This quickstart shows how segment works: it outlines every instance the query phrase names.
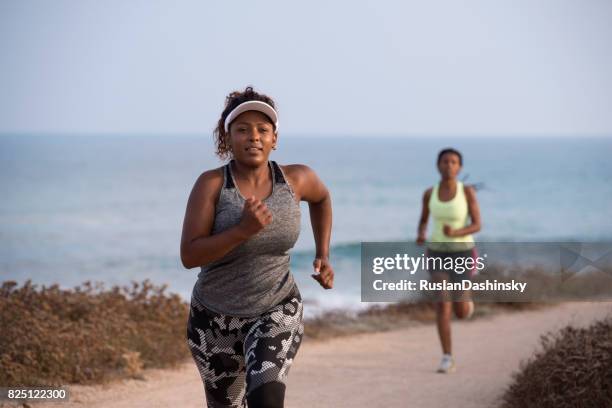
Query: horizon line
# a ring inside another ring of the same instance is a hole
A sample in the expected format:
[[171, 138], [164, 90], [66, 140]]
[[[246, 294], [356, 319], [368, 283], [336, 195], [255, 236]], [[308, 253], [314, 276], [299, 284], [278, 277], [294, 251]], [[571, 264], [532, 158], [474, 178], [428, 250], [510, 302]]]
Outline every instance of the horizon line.
[[[544, 132], [499, 133], [494, 132], [486, 133], [482, 132], [474, 133], [461, 132], [455, 133], [386, 133], [382, 134], [370, 133], [313, 133], [309, 134], [305, 133], [292, 132], [280, 135], [283, 137], [296, 138], [314, 137], [312, 138], [347, 138], [351, 137], [360, 138], [442, 138], [451, 137], [474, 138], [528, 138], [532, 137], [543, 138], [566, 138], [579, 137], [602, 138], [612, 137], [612, 131], [608, 133], [593, 132], [585, 133], [574, 132], [570, 133], [566, 132], [555, 133], [549, 132]], [[67, 131], [65, 132], [55, 131], [0, 131], [0, 137], [13, 136], [66, 136], [89, 137], [113, 137], [122, 136], [133, 137], [152, 136], [175, 137], [213, 137], [212, 133], [208, 134], [199, 132], [86, 132]]]

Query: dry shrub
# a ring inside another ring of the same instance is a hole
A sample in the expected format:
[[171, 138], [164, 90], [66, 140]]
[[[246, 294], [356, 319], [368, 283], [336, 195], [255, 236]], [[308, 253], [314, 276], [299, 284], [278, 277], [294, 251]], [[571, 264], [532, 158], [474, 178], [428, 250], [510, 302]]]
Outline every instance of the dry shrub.
[[532, 407], [545, 408], [612, 407], [612, 315], [605, 319], [596, 322], [587, 328], [576, 328], [568, 326], [555, 333], [549, 333], [541, 337], [541, 350], [537, 352], [526, 362], [521, 364], [520, 371], [514, 375], [513, 382], [503, 396], [503, 408], [515, 408]]
[[482, 273], [476, 275], [473, 280], [478, 283], [482, 283], [487, 280], [509, 283], [514, 280], [528, 284], [524, 293], [505, 291], [479, 291], [473, 292], [475, 299], [480, 302], [533, 303], [550, 303], [570, 301], [593, 301], [612, 300], [612, 267], [606, 266], [601, 269], [586, 268], [577, 273], [565, 269], [545, 268], [541, 266], [531, 266], [523, 267], [498, 265], [492, 264]]
[[123, 354], [122, 353], [122, 357], [124, 361], [125, 367], [125, 373], [129, 376], [133, 378], [141, 379], [143, 378], [142, 371], [144, 364], [140, 358], [140, 352], [130, 351]]
[[124, 376], [138, 377], [142, 368], [172, 366], [189, 355], [185, 337], [185, 330], [189, 307], [177, 294], [164, 294], [166, 286], [154, 286], [146, 279], [143, 283], [133, 282], [131, 287], [114, 287], [105, 291], [103, 284], [86, 282], [72, 290], [61, 289], [56, 285], [38, 288], [28, 280], [20, 287], [13, 281], [3, 282], [0, 293], [0, 386], [15, 386], [60, 385], [68, 383], [91, 383]]
[[[357, 313], [352, 313], [340, 310], [326, 312], [314, 318], [308, 319], [305, 323], [305, 336], [312, 339], [323, 340], [335, 337], [355, 334], [387, 331], [414, 326], [420, 324], [430, 324], [435, 322], [436, 318], [435, 304], [431, 302], [400, 302], [383, 305], [375, 305]], [[470, 319], [476, 319], [493, 315], [504, 312], [524, 311], [542, 308], [553, 304], [526, 302], [512, 302], [494, 303], [487, 302], [475, 304], [474, 316]]]

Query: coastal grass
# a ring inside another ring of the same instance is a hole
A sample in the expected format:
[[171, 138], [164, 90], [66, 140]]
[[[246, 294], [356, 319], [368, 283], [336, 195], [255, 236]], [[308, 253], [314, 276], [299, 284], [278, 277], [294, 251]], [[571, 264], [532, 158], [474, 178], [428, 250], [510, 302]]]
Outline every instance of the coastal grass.
[[504, 394], [502, 408], [511, 408], [534, 407], [543, 408], [598, 407], [612, 407], [612, 315], [595, 322], [587, 328], [578, 328], [567, 326], [559, 331], [547, 333], [541, 337], [541, 348], [528, 360], [522, 363], [520, 369], [513, 377], [513, 381]]
[[[344, 336], [394, 330], [418, 325], [435, 323], [436, 319], [435, 304], [430, 302], [400, 302], [381, 305], [375, 305], [359, 312], [352, 312], [341, 310], [326, 312], [314, 318], [308, 319], [305, 324], [305, 336], [312, 339], [323, 340]], [[552, 303], [523, 302], [488, 303], [476, 303], [475, 310], [471, 319], [477, 319], [491, 316], [498, 313], [533, 310], [548, 307]]]
[[[142, 282], [132, 282], [130, 286], [114, 286], [108, 289], [101, 283], [86, 282], [72, 289], [62, 289], [58, 285], [42, 286], [27, 281], [20, 286], [15, 281], [4, 281], [0, 288], [0, 386], [53, 386], [78, 383], [83, 384], [98, 383], [119, 378], [142, 378], [142, 369], [173, 367], [191, 358], [186, 341], [186, 328], [190, 304], [181, 299], [179, 295], [166, 292], [166, 285], [157, 286], [146, 280]], [[315, 340], [327, 340], [335, 337], [391, 330], [435, 322], [435, 305], [430, 302], [392, 303], [373, 306], [358, 312], [342, 310], [330, 311], [305, 321], [305, 337]], [[536, 309], [555, 304], [551, 302], [477, 302], [473, 320], [504, 312]]]
[[133, 282], [131, 287], [113, 287], [106, 290], [102, 284], [85, 283], [72, 289], [60, 289], [58, 285], [38, 287], [27, 280], [20, 288], [14, 281], [3, 282], [0, 291], [0, 386], [49, 386], [70, 383], [96, 383], [119, 377], [140, 378], [142, 368], [171, 366], [185, 359], [189, 354], [186, 342], [186, 323], [188, 315], [188, 306], [177, 294], [165, 294], [166, 286], [155, 286], [147, 280], [141, 283]]

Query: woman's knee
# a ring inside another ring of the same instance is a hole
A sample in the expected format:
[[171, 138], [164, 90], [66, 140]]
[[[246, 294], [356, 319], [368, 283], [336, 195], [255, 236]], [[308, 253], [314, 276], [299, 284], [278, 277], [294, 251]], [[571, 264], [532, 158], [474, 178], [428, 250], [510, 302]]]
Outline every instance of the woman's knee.
[[285, 388], [285, 384], [277, 381], [265, 383], [251, 391], [247, 396], [248, 408], [283, 408], [284, 404]]
[[469, 314], [469, 310], [467, 302], [456, 302], [454, 306], [454, 310], [455, 316], [459, 319], [463, 319], [467, 318]]

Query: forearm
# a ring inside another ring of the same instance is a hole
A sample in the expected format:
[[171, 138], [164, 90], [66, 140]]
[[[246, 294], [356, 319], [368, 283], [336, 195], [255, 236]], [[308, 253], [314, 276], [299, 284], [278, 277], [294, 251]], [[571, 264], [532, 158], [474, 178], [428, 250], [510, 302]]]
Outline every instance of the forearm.
[[237, 225], [220, 233], [208, 236], [197, 238], [186, 244], [181, 249], [181, 259], [184, 266], [189, 269], [194, 267], [208, 264], [221, 258], [241, 243], [248, 239], [248, 235]]
[[315, 203], [309, 203], [309, 207], [311, 222], [316, 248], [316, 257], [325, 258], [329, 258], [329, 248], [332, 224], [332, 213], [331, 198], [328, 193], [325, 198], [319, 202]]
[[480, 231], [481, 227], [480, 223], [473, 223], [463, 228], [459, 229], [453, 231], [453, 237], [459, 237], [475, 233], [479, 231]]
[[421, 220], [419, 223], [417, 232], [417, 236], [420, 237], [425, 237], [427, 228], [427, 221]]

